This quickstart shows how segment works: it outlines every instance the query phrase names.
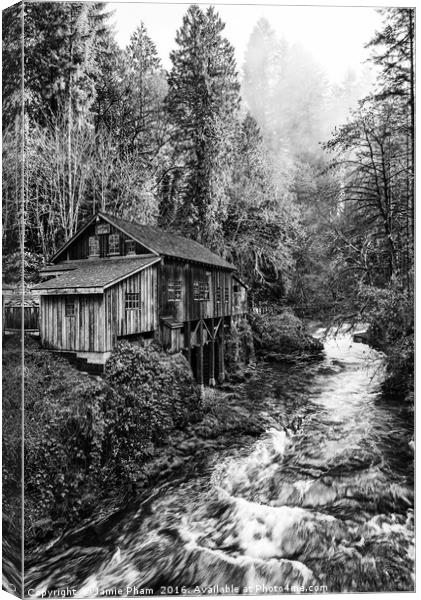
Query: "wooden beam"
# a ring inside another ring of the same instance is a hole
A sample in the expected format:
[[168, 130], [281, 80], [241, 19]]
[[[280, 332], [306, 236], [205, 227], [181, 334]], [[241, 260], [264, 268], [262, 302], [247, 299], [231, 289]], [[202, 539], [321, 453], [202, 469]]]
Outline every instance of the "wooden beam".
[[220, 328], [220, 335], [218, 348], [219, 374], [219, 383], [223, 383], [225, 379], [224, 351], [225, 340], [224, 331], [224, 321]]
[[191, 358], [191, 325], [190, 321], [186, 321], [188, 322], [185, 322], [185, 343], [187, 350], [187, 358], [190, 365], [190, 367], [192, 363]]
[[[215, 375], [215, 338], [212, 334], [209, 345], [209, 386], [216, 386]], [[214, 320], [215, 319], [211, 318], [211, 328], [214, 332]]]
[[204, 349], [203, 338], [203, 304], [201, 301], [200, 306], [200, 317], [198, 331], [199, 344], [199, 348], [197, 364], [197, 382], [202, 393], [204, 386], [204, 368], [203, 353]]
[[214, 329], [214, 337], [216, 340], [216, 337], [222, 321], [222, 317], [221, 317], [219, 318], [218, 319], [218, 323]]
[[84, 288], [80, 287], [73, 287], [71, 288], [47, 288], [41, 289], [39, 288], [35, 291], [39, 292], [40, 296], [62, 295], [96, 294], [102, 294], [104, 291], [102, 287], [88, 287]]
[[214, 339], [213, 323], [213, 319], [211, 319], [212, 324], [211, 327], [212, 328], [209, 328], [205, 320], [203, 320], [203, 324], [207, 331], [210, 337], [210, 339]]

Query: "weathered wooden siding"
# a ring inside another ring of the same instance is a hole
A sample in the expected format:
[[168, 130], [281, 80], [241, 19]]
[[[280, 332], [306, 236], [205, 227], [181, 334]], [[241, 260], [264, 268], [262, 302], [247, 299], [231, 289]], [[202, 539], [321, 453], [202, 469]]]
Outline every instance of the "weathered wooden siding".
[[[69, 295], [41, 296], [40, 329], [41, 344], [46, 348], [67, 351], [92, 352], [104, 352], [104, 340], [105, 336], [103, 295], [99, 294]], [[75, 309], [75, 314], [71, 316], [65, 316], [65, 305], [68, 298], [74, 299]]]
[[[92, 223], [64, 252], [59, 258], [59, 260], [75, 260], [84, 259], [89, 257], [89, 237], [96, 235], [96, 224]], [[115, 234], [119, 234], [120, 246], [120, 255], [123, 256], [127, 254], [125, 241], [131, 239], [130, 237], [111, 225], [107, 224], [109, 228], [109, 233], [98, 236], [99, 240], [100, 253], [100, 257], [105, 257], [109, 256], [109, 251], [108, 238], [109, 234]], [[136, 242], [135, 245], [135, 254], [147, 254], [151, 252], [140, 244]], [[116, 256], [114, 253], [112, 256]]]
[[[160, 316], [164, 317], [171, 316], [177, 321], [183, 322], [196, 320], [201, 317], [206, 318], [232, 315], [232, 272], [210, 266], [194, 264], [179, 260], [166, 258], [161, 261], [159, 282]], [[205, 282], [209, 284], [209, 301], [194, 300], [194, 282]], [[169, 300], [168, 285], [170, 280], [181, 281], [181, 300]]]
[[[3, 311], [4, 313], [3, 326], [4, 330], [22, 330], [22, 307], [15, 307], [6, 306]], [[26, 306], [23, 308], [24, 314], [24, 330], [35, 331], [39, 329], [39, 306]]]
[[[153, 265], [130, 277], [108, 289], [104, 292], [105, 314], [104, 326], [106, 334], [105, 341], [105, 351], [111, 350], [114, 346], [118, 337], [153, 331], [157, 329], [158, 325], [157, 272], [157, 265]], [[140, 293], [141, 304], [139, 309], [125, 309], [125, 293]]]

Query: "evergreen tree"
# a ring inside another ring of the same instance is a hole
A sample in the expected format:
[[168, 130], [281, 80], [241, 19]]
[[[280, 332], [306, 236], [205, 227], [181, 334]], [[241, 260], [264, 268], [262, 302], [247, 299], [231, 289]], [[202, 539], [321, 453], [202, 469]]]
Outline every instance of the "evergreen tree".
[[[22, 106], [22, 77], [23, 73], [22, 68], [22, 44], [25, 37], [24, 25], [22, 21], [22, 3], [18, 3], [2, 11], [2, 120], [3, 132], [14, 124], [16, 117], [20, 118]], [[27, 104], [29, 100], [27, 96], [25, 100]]]
[[248, 114], [237, 128], [232, 181], [230, 187], [230, 200], [227, 218], [224, 225], [225, 242], [227, 254], [238, 267], [242, 276], [250, 285], [253, 293], [262, 299], [281, 297], [289, 287], [294, 266], [293, 253], [297, 224], [297, 212], [294, 207], [291, 196], [287, 192], [282, 195], [276, 189], [271, 165], [260, 130], [255, 119]]
[[408, 188], [407, 192], [408, 210], [411, 215], [410, 225], [413, 237], [414, 233], [414, 181], [415, 159], [415, 10], [411, 8], [389, 8], [381, 10], [384, 16], [384, 29], [377, 33], [368, 45], [373, 51], [372, 61], [381, 68], [381, 74], [379, 78], [375, 98], [379, 100], [394, 100], [394, 106], [401, 112], [399, 131], [407, 140], [408, 149], [407, 153]]
[[233, 141], [233, 131], [239, 105], [239, 86], [233, 47], [222, 34], [224, 25], [212, 6], [205, 12], [195, 4], [189, 8], [176, 37], [177, 49], [171, 53], [172, 67], [168, 80], [167, 107], [172, 126], [172, 138], [174, 149], [174, 166], [183, 176], [177, 185], [178, 195], [170, 201], [176, 203], [177, 224], [193, 237], [212, 246], [220, 245], [222, 240], [222, 226], [227, 204], [226, 188], [230, 175], [230, 151]]
[[[71, 105], [73, 116], [79, 118], [82, 114], [87, 114], [95, 98], [95, 82], [97, 74], [96, 54], [100, 45], [100, 40], [108, 29], [107, 19], [109, 15], [105, 10], [105, 3], [61, 2], [29, 2], [24, 4], [24, 70], [25, 106], [29, 119], [43, 124], [65, 106]], [[3, 101], [6, 112], [5, 125], [10, 121], [9, 115], [13, 94], [20, 93], [18, 85], [21, 81], [20, 48], [16, 30], [20, 28], [19, 4], [3, 13], [3, 47], [4, 51], [3, 86]]]
[[274, 99], [277, 84], [283, 77], [286, 64], [287, 44], [277, 38], [276, 34], [267, 19], [261, 17], [255, 26], [250, 36], [246, 50], [243, 71], [242, 92], [249, 111], [257, 121], [262, 132], [267, 146], [275, 151], [279, 149], [283, 142], [282, 136], [287, 132], [280, 131], [277, 124], [279, 120], [279, 108]]
[[299, 44], [289, 45], [284, 39], [279, 39], [269, 23], [266, 19], [260, 19], [251, 33], [245, 56], [243, 84], [243, 95], [249, 111], [256, 119], [262, 131], [265, 142], [277, 165], [284, 164], [288, 156], [294, 159], [298, 156], [310, 153], [315, 154], [319, 152], [318, 144], [323, 138], [323, 127], [327, 84], [320, 68], [309, 53]]
[[158, 56], [155, 44], [148, 34], [145, 26], [142, 22], [131, 37], [129, 45], [126, 50], [126, 67], [124, 72], [123, 85], [125, 89], [129, 90], [124, 107], [126, 138], [130, 147], [140, 149], [145, 162], [149, 162], [155, 158], [165, 138], [164, 134], [165, 128], [164, 101], [167, 89], [165, 74]]

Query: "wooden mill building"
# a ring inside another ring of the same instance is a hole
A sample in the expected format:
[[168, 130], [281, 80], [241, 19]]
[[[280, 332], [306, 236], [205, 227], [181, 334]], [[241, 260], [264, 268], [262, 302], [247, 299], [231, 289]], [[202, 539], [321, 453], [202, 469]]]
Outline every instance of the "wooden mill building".
[[40, 336], [43, 347], [71, 354], [90, 365], [104, 365], [118, 340], [158, 339], [169, 352], [182, 351], [189, 360], [198, 382], [212, 385], [224, 379], [224, 339], [231, 326], [231, 320], [247, 312], [246, 288], [236, 275], [234, 266], [197, 242], [147, 225], [142, 225], [99, 212], [90, 219], [53, 257], [41, 274], [46, 279], [34, 287], [40, 297]]

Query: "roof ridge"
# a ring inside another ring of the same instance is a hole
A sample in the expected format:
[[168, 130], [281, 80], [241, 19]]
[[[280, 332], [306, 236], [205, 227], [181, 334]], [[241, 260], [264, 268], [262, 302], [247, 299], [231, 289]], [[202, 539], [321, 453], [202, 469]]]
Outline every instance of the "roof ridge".
[[235, 266], [231, 262], [216, 251], [212, 250], [200, 242], [180, 233], [176, 233], [158, 226], [149, 224], [143, 224], [133, 220], [128, 220], [99, 210], [98, 214], [109, 221], [142, 244], [151, 249], [158, 254], [175, 257], [198, 262], [210, 265], [215, 265], [227, 269], [235, 270]]
[[129, 221], [129, 220], [107, 213], [101, 212], [101, 213], [109, 218], [118, 220], [141, 227], [147, 227], [151, 229], [156, 230], [164, 234], [169, 235], [198, 244], [210, 252], [217, 254], [215, 251], [211, 250], [201, 242], [185, 235], [180, 233], [176, 233], [170, 230], [154, 225], [141, 223], [133, 219]]

